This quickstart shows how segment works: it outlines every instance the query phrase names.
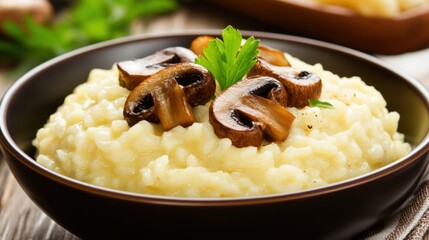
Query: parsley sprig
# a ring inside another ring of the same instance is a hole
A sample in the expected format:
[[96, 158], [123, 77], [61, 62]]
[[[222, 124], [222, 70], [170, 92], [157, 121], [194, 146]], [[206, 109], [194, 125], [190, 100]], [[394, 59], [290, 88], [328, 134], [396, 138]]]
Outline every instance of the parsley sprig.
[[222, 32], [222, 40], [218, 38], [210, 41], [207, 48], [204, 49], [204, 55], [199, 56], [196, 60], [196, 63], [206, 67], [214, 76], [218, 82], [221, 90], [223, 90], [227, 88], [243, 78], [245, 74], [249, 71], [256, 62], [256, 58], [259, 53], [258, 47], [259, 43], [259, 40], [255, 40], [253, 36], [248, 38], [242, 46], [242, 36], [239, 30], [235, 29], [231, 26], [227, 26]]

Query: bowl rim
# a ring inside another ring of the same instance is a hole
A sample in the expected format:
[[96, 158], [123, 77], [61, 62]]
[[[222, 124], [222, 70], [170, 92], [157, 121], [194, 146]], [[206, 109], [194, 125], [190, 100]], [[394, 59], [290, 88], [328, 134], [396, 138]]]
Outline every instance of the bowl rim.
[[[24, 74], [9, 87], [2, 98], [0, 106], [0, 140], [2, 148], [27, 167], [49, 179], [71, 188], [93, 194], [126, 201], [151, 203], [167, 205], [200, 206], [228, 206], [271, 203], [282, 201], [289, 201], [323, 195], [359, 186], [372, 181], [379, 179], [411, 164], [429, 151], [429, 132], [425, 137], [409, 154], [383, 167], [362, 175], [319, 187], [286, 193], [280, 193], [264, 195], [220, 198], [210, 198], [174, 197], [130, 192], [102, 187], [80, 181], [53, 171], [37, 163], [33, 157], [27, 155], [13, 140], [7, 128], [6, 114], [9, 104], [13, 98], [15, 92], [26, 82], [32, 79], [34, 75], [69, 59], [85, 54], [116, 46], [129, 44], [135, 42], [176, 37], [187, 37], [203, 35], [220, 35], [222, 29], [194, 29], [168, 32], [138, 34], [101, 42], [80, 48], [56, 57], [43, 63]], [[429, 92], [423, 84], [406, 73], [371, 55], [346, 47], [318, 40], [284, 34], [257, 31], [241, 30], [243, 37], [253, 36], [262, 39], [295, 43], [342, 53], [385, 69], [402, 78], [425, 100], [426, 109], [429, 109]]]

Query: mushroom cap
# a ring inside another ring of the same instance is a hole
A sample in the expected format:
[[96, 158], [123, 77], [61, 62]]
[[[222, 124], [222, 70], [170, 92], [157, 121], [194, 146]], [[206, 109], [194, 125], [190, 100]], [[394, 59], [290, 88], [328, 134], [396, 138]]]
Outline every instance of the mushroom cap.
[[289, 130], [295, 117], [284, 107], [287, 100], [286, 92], [281, 82], [271, 77], [263, 76], [256, 76], [243, 79], [222, 92], [212, 103], [209, 110], [209, 120], [212, 125], [217, 136], [222, 138], [226, 137], [231, 139], [233, 145], [237, 147], [257, 146], [261, 145], [263, 138], [274, 141], [281, 141], [285, 139], [289, 133]]
[[[180, 106], [184, 108], [183, 114], [190, 108], [198, 105], [207, 103], [213, 95], [216, 87], [214, 78], [208, 70], [201, 66], [193, 63], [179, 63], [163, 69], [152, 75], [138, 85], [129, 95], [126, 100], [123, 113], [126, 120], [131, 127], [138, 122], [144, 120], [155, 123], [161, 122], [159, 115], [169, 111], [174, 112], [182, 109], [175, 109], [174, 106]], [[157, 107], [161, 98], [165, 102], [173, 102], [165, 108], [165, 106]], [[165, 110], [163, 113], [161, 108]]]
[[322, 82], [320, 78], [317, 74], [304, 71], [294, 68], [287, 66], [279, 66], [273, 65], [269, 63], [264, 60], [259, 58], [255, 64], [252, 68], [247, 74], [249, 76], [260, 75], [269, 76], [274, 78], [280, 81], [284, 86], [286, 90], [288, 98], [287, 106], [301, 108], [307, 106], [309, 99], [317, 99], [320, 97], [322, 89]]
[[174, 64], [185, 62], [189, 62], [193, 63], [196, 59], [196, 55], [190, 50], [186, 48], [182, 47], [170, 47], [154, 53], [150, 55], [140, 59], [124, 61], [120, 62], [116, 64], [118, 68], [119, 72], [119, 79], [120, 85], [130, 90], [134, 89], [137, 85], [146, 79], [150, 76], [163, 69]]
[[280, 51], [280, 50], [263, 45], [259, 45], [258, 47], [259, 53], [258, 57], [273, 65], [280, 66], [291, 66], [289, 62], [286, 58], [284, 52]]
[[216, 39], [212, 36], [202, 35], [204, 36], [199, 36], [192, 41], [190, 47], [190, 48], [197, 56], [204, 55], [204, 49], [208, 47], [209, 40], [210, 41]]

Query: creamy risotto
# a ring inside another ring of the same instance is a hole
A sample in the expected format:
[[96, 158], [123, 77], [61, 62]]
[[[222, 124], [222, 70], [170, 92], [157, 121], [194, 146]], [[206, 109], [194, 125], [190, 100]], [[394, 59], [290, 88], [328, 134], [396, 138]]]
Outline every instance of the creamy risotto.
[[95, 69], [90, 73], [88, 81], [77, 87], [73, 93], [66, 97], [64, 104], [50, 117], [46, 125], [39, 130], [33, 144], [38, 149], [37, 162], [57, 172], [82, 181], [104, 187], [134, 192], [160, 195], [194, 197], [229, 197], [259, 195], [294, 191], [312, 188], [336, 182], [364, 174], [401, 158], [411, 150], [410, 144], [404, 143], [404, 136], [397, 132], [399, 113], [387, 111], [385, 99], [373, 86], [368, 86], [358, 77], [344, 78], [325, 70], [319, 63], [313, 66], [287, 55], [293, 67], [317, 73], [324, 82], [320, 101], [329, 101], [335, 108], [329, 109], [316, 107], [288, 108], [296, 118], [287, 139], [280, 143], [264, 142], [263, 146], [238, 148], [232, 145], [229, 138], [219, 139], [209, 121], [208, 110], [210, 103], [193, 108], [197, 121], [189, 127], [178, 126], [166, 132], [157, 124], [141, 121], [130, 128], [123, 115], [124, 102], [131, 91], [118, 85], [118, 72], [115, 66], [110, 70]]

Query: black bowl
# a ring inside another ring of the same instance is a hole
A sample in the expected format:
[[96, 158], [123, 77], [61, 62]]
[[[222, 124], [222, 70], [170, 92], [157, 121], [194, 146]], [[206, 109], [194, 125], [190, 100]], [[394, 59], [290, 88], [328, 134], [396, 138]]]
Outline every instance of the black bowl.
[[82, 238], [118, 238], [155, 236], [164, 237], [226, 237], [233, 233], [243, 237], [253, 235], [287, 238], [328, 239], [357, 237], [361, 232], [395, 211], [415, 189], [422, 179], [429, 160], [429, 93], [421, 84], [370, 56], [342, 47], [317, 41], [289, 36], [257, 32], [242, 32], [246, 36], [253, 35], [265, 44], [285, 51], [311, 64], [322, 63], [325, 68], [342, 76], [361, 76], [365, 82], [381, 91], [387, 101], [389, 110], [398, 111], [401, 116], [399, 130], [413, 146], [412, 152], [403, 158], [372, 173], [323, 187], [293, 193], [264, 196], [220, 199], [198, 199], [178, 198], [129, 193], [94, 186], [62, 176], [39, 165], [34, 159], [35, 150], [31, 144], [36, 132], [76, 86], [85, 81], [90, 70], [94, 68], [109, 68], [116, 62], [140, 57], [169, 46], [188, 46], [193, 38], [201, 34], [218, 35], [220, 31], [188, 31], [182, 34], [135, 36], [94, 45], [77, 50], [54, 59], [34, 69], [18, 80], [5, 94], [0, 110], [1, 119], [0, 123], [2, 150], [10, 169], [25, 192], [44, 212], [65, 229]]

